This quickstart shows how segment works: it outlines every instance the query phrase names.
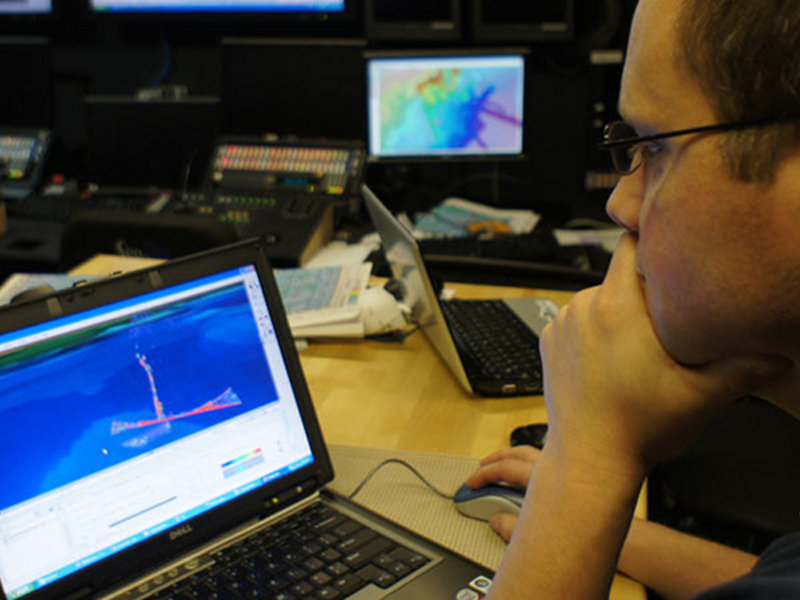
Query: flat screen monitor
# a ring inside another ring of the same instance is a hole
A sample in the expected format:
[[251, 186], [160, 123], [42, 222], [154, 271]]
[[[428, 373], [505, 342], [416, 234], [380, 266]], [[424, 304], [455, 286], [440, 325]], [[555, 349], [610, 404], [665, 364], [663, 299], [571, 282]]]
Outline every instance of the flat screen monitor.
[[369, 152], [372, 159], [434, 159], [447, 158], [520, 156], [523, 152], [525, 89], [525, 52], [511, 53], [442, 53], [435, 55], [367, 55], [368, 130]]
[[366, 19], [367, 35], [373, 39], [391, 39], [404, 40], [427, 39], [454, 39], [461, 35], [461, 0], [366, 0], [363, 4]]
[[52, 12], [52, 0], [2, 0], [0, 3], [0, 15], [27, 15], [48, 14]]
[[574, 0], [538, 0], [534, 2], [519, 2], [519, 0], [473, 0], [473, 32], [476, 40], [482, 40], [508, 43], [557, 41], [571, 39], [573, 31]]
[[91, 9], [95, 12], [158, 13], [260, 13], [289, 14], [294, 13], [315, 14], [344, 12], [346, 8], [346, 0], [90, 0]]

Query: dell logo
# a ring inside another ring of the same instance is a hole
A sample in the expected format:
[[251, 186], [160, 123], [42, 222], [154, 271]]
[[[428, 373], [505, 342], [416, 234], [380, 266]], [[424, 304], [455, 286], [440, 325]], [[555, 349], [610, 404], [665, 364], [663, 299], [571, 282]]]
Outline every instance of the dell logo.
[[193, 528], [188, 524], [177, 528], [169, 532], [169, 537], [170, 541], [174, 541], [181, 537], [189, 534], [193, 532]]

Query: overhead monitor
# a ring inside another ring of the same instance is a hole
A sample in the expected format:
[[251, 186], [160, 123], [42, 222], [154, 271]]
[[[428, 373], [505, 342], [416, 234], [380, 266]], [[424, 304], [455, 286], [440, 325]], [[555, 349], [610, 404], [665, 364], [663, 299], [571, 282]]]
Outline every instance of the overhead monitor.
[[372, 159], [435, 159], [448, 158], [520, 156], [523, 152], [525, 89], [525, 54], [521, 51], [473, 54], [461, 53], [367, 55], [368, 131], [369, 153]]
[[52, 0], [5, 0], [0, 2], [0, 15], [27, 15], [48, 14], [52, 12]]
[[368, 38], [374, 39], [418, 40], [425, 39], [457, 39], [461, 34], [461, 0], [364, 0], [363, 5]]
[[226, 13], [233, 14], [237, 13], [310, 14], [340, 13], [346, 10], [346, 0], [90, 0], [90, 4], [94, 12], [125, 13]]
[[574, 0], [538, 0], [534, 2], [519, 2], [519, 0], [474, 0], [472, 21], [473, 25], [473, 33], [476, 40], [508, 43], [562, 41], [572, 39], [574, 25]]

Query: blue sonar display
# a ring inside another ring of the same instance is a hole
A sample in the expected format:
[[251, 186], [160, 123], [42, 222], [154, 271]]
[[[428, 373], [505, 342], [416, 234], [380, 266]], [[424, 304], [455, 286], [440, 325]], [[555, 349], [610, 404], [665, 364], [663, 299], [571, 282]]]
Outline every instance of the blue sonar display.
[[4, 424], [4, 435], [0, 441], [0, 470], [21, 473], [13, 486], [0, 487], [0, 510], [6, 508], [140, 455], [279, 399], [264, 353], [243, 283], [217, 289], [185, 300], [88, 327], [29, 349], [24, 348], [0, 357], [0, 418]]

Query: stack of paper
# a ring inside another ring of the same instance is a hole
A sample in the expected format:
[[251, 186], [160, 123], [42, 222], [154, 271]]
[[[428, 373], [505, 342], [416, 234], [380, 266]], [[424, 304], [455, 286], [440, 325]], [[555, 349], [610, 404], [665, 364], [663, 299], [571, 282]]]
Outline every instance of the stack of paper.
[[541, 217], [535, 212], [528, 210], [494, 208], [459, 198], [448, 198], [427, 213], [417, 216], [414, 233], [419, 237], [441, 236], [446, 237], [460, 237], [473, 235], [483, 232], [488, 233], [523, 234], [531, 232]]
[[286, 309], [290, 327], [295, 338], [314, 337], [364, 337], [365, 331], [363, 316], [363, 298], [371, 270], [371, 263], [355, 263], [347, 265], [317, 268], [275, 269], [275, 276]]

